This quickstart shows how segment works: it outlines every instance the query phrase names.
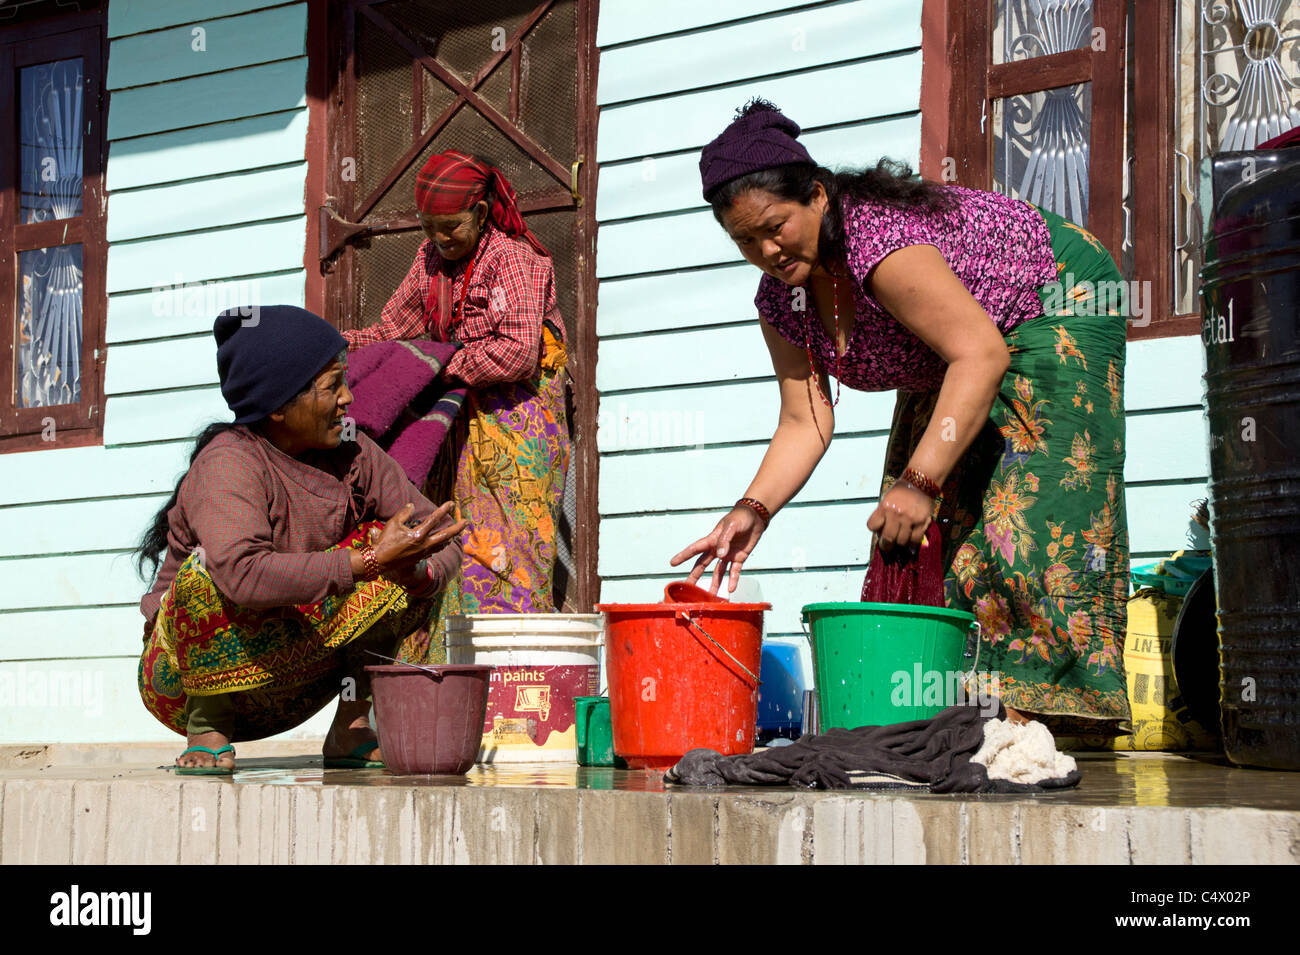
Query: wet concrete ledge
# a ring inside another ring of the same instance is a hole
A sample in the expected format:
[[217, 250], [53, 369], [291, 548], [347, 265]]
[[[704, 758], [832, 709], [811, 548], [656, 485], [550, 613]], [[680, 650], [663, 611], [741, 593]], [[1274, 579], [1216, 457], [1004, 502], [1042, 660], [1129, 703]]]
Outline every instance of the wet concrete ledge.
[[465, 779], [397, 777], [374, 771], [323, 771], [318, 757], [275, 754], [241, 758], [241, 769], [233, 778], [177, 777], [153, 764], [109, 764], [97, 758], [78, 761], [41, 747], [0, 749], [0, 864], [37, 863], [173, 864], [342, 863], [686, 863], [857, 863], [1253, 864], [1300, 863], [1300, 776], [1228, 767], [1216, 761], [1159, 755], [1081, 757], [1084, 782], [1075, 792], [1041, 797], [818, 792], [747, 788], [706, 792], [664, 786], [656, 775], [540, 764], [477, 768]]

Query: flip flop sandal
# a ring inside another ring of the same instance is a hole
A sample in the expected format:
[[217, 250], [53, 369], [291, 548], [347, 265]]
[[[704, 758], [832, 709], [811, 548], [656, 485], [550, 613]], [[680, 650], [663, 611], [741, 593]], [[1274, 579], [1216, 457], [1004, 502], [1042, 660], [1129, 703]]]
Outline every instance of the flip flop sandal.
[[355, 769], [384, 768], [384, 763], [380, 760], [367, 760], [363, 754], [378, 750], [380, 745], [376, 742], [367, 742], [359, 745], [352, 750], [349, 756], [343, 757], [324, 757], [324, 766], [328, 769]]
[[[175, 766], [176, 775], [233, 775], [234, 767], [223, 767], [214, 765], [210, 767], [187, 767]], [[215, 760], [227, 752], [235, 754], [234, 747], [228, 744], [216, 750], [198, 745], [190, 746], [181, 755], [186, 755], [192, 752], [203, 752], [213, 756]]]

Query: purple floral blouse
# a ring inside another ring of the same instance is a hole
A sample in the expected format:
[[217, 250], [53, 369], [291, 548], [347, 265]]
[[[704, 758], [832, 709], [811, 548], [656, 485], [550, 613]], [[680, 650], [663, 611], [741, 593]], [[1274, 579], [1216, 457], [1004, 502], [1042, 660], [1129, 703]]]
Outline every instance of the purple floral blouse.
[[[868, 292], [868, 279], [876, 265], [890, 253], [911, 245], [934, 245], [952, 270], [1004, 334], [1042, 312], [1036, 289], [1057, 277], [1049, 231], [1041, 216], [1030, 204], [995, 193], [948, 186], [958, 201], [953, 210], [937, 214], [908, 212], [875, 202], [843, 201], [848, 265], [853, 278], [856, 316], [840, 365], [843, 385], [866, 391], [897, 389], [926, 392], [940, 387], [947, 366], [938, 355], [894, 318]], [[811, 332], [811, 349], [820, 367], [833, 372], [836, 366], [834, 345], [818, 315], [810, 288], [802, 295], [806, 310], [793, 310], [796, 289], [764, 273], [755, 300], [759, 313], [790, 343], [804, 348]]]

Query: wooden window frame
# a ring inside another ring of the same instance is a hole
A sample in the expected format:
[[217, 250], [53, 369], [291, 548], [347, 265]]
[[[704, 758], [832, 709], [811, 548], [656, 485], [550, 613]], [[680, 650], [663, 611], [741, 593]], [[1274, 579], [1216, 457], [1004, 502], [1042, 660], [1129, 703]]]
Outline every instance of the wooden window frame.
[[[1131, 211], [1130, 231], [1135, 275], [1125, 277], [1151, 283], [1151, 313], [1145, 325], [1128, 324], [1129, 341], [1200, 333], [1199, 315], [1173, 315], [1173, 163], [1175, 8], [1164, 2], [1135, 2], [1131, 37], [1128, 33], [1128, 0], [1094, 0], [1094, 25], [1106, 31], [1106, 49], [1101, 52], [1086, 48], [1004, 64], [992, 63], [993, 0], [925, 0], [923, 10], [922, 144], [920, 170], [923, 176], [941, 181], [955, 159], [956, 184], [992, 190], [993, 100], [1088, 81], [1092, 83], [1089, 171], [1089, 228], [1119, 261], [1124, 234], [1123, 183], [1125, 156], [1125, 99], [1132, 84]], [[1126, 63], [1126, 47], [1133, 46], [1131, 73]]]
[[[0, 453], [102, 444], [106, 308], [106, 201], [102, 182], [107, 152], [106, 127], [107, 95], [103, 85], [108, 43], [104, 11], [63, 15], [0, 28], [0, 127], [12, 143], [18, 142], [18, 71], [27, 66], [80, 56], [83, 64], [84, 109], [82, 213], [79, 217], [20, 225], [19, 150], [0, 149], [0, 180], [11, 185], [0, 192], [0, 319], [4, 323], [0, 336]], [[19, 254], [25, 250], [82, 244], [82, 314], [81, 401], [77, 404], [18, 409], [14, 396]]]
[[[1139, 3], [1134, 4], [1132, 102], [1134, 147], [1132, 165], [1132, 224], [1136, 278], [1151, 281], [1153, 320], [1147, 327], [1130, 326], [1130, 340], [1202, 334], [1200, 313], [1174, 314], [1173, 262], [1175, 227], [1174, 197], [1175, 187], [1175, 115], [1179, 107], [1175, 71], [1177, 35], [1177, 3]], [[1138, 241], [1148, 235], [1154, 239]]]

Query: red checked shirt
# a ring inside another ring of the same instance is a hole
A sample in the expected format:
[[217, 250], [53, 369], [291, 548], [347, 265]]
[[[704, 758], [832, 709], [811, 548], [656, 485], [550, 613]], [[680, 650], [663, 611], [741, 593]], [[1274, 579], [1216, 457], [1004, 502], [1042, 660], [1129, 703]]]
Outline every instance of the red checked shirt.
[[[153, 588], [141, 601], [141, 611], [151, 621], [179, 568], [189, 555], [201, 546], [203, 563], [218, 590], [234, 603], [250, 610], [309, 604], [354, 588], [349, 549], [327, 551], [367, 520], [389, 520], [408, 502], [414, 505], [413, 518], [422, 519], [435, 509], [408, 480], [399, 465], [362, 432], [332, 451], [313, 451], [300, 458], [290, 457], [258, 434], [241, 426], [216, 436], [198, 456], [181, 482], [177, 502], [168, 513], [168, 549]], [[433, 578], [440, 587], [459, 569], [463, 550], [455, 539], [428, 559]]]
[[556, 337], [563, 341], [563, 324], [556, 303], [553, 266], [550, 258], [537, 254], [526, 242], [508, 236], [490, 225], [482, 236], [461, 315], [460, 306], [470, 256], [444, 265], [431, 240], [423, 241], [408, 273], [382, 311], [380, 321], [364, 329], [343, 332], [351, 350], [378, 342], [436, 336], [436, 330], [428, 327], [425, 304], [436, 292], [436, 276], [442, 267], [450, 279], [450, 336], [463, 344], [447, 365], [447, 374], [471, 386], [526, 379], [538, 374], [542, 352], [542, 323], [548, 320]]

